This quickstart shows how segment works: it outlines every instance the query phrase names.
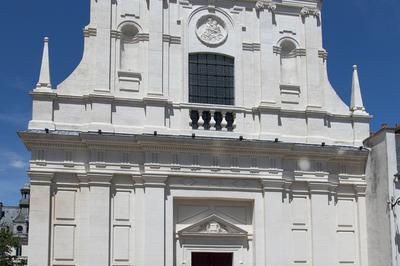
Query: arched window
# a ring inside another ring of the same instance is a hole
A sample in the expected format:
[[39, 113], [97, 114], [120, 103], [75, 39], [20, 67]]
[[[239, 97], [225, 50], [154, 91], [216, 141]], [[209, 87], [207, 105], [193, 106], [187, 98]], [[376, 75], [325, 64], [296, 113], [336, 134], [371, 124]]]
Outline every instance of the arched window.
[[225, 105], [234, 105], [234, 58], [217, 54], [199, 53], [189, 54], [189, 102], [194, 103], [216, 104]]

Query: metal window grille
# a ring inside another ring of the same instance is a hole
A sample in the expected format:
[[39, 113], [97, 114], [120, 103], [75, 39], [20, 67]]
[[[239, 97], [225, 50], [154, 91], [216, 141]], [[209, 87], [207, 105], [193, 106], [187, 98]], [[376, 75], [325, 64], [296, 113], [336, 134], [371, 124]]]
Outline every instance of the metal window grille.
[[234, 58], [222, 55], [201, 53], [197, 54], [189, 54], [189, 102], [194, 103], [216, 104], [227, 105], [234, 105]]

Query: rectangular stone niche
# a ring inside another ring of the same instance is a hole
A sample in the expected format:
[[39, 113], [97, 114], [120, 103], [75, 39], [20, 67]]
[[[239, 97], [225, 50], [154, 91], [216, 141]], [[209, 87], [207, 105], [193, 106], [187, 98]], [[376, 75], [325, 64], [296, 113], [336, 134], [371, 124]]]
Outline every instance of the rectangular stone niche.
[[120, 91], [134, 92], [138, 92], [140, 88], [140, 84], [142, 79], [141, 73], [126, 71], [119, 70], [118, 73]]

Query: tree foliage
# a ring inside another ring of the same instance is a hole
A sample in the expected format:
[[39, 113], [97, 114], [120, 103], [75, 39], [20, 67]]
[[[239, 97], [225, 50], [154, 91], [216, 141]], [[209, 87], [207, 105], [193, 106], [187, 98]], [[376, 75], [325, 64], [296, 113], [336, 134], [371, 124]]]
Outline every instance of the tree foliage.
[[13, 236], [12, 232], [5, 228], [1, 228], [0, 231], [0, 266], [13, 266], [15, 265], [14, 261], [16, 257], [12, 255], [13, 249], [13, 248], [17, 248], [20, 244], [20, 242], [19, 238]]

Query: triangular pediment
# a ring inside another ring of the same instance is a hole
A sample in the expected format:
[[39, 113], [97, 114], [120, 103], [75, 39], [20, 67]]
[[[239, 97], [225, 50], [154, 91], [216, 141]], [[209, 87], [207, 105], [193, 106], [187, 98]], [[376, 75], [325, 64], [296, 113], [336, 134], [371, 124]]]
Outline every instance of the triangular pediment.
[[231, 236], [235, 236], [240, 237], [247, 236], [248, 233], [244, 230], [234, 225], [220, 217], [214, 214], [198, 222], [179, 231], [178, 234], [182, 236], [220, 236], [224, 237]]

